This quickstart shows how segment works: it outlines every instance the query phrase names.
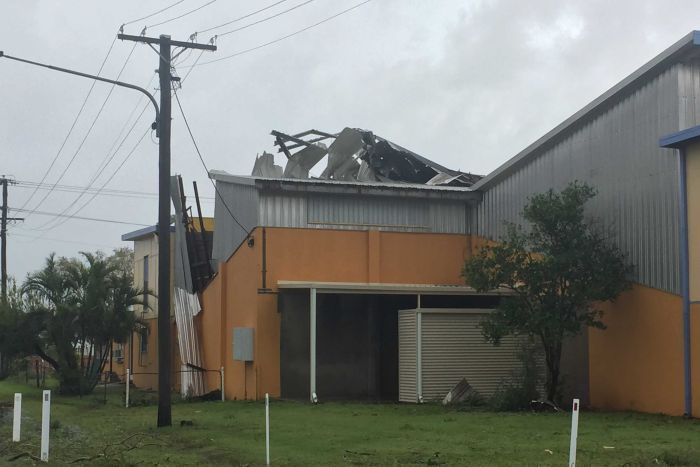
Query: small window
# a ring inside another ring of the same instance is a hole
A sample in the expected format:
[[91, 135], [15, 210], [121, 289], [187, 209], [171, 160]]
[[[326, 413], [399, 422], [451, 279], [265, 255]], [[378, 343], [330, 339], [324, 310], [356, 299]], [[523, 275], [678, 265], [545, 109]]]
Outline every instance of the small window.
[[118, 361], [123, 360], [123, 348], [122, 344], [116, 344], [114, 347], [113, 351], [112, 358]]
[[149, 281], [149, 256], [146, 254], [143, 258], [143, 286], [142, 284], [143, 292], [143, 310], [144, 314], [147, 311], [149, 303], [148, 304]]
[[148, 353], [148, 328], [143, 327], [145, 328], [142, 328], [139, 334], [140, 344], [140, 350], [141, 354]]

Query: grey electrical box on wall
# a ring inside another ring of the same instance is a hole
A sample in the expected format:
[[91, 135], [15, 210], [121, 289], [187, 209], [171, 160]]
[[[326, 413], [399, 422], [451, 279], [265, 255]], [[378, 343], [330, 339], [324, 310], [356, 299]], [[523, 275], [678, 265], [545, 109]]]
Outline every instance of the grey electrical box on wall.
[[235, 327], [233, 330], [233, 359], [240, 361], [254, 361], [254, 329], [252, 328]]

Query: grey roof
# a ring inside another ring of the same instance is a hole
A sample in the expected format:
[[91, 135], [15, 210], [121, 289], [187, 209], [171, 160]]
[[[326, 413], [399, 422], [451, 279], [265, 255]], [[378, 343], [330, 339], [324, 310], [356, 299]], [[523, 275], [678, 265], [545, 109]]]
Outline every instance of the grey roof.
[[571, 129], [583, 122], [591, 119], [622, 99], [633, 89], [638, 87], [670, 66], [682, 59], [697, 55], [700, 44], [700, 31], [692, 31], [627, 77], [550, 131], [472, 186], [473, 189], [483, 190], [509, 175], [528, 162], [531, 156], [535, 155], [537, 151], [548, 145], [555, 143], [557, 139], [562, 137]]
[[219, 170], [209, 170], [210, 178], [218, 181], [240, 185], [254, 186], [258, 189], [266, 189], [287, 192], [321, 192], [331, 194], [350, 194], [374, 196], [434, 198], [469, 200], [480, 200], [481, 195], [470, 187], [438, 186], [432, 185], [401, 183], [369, 182], [345, 181], [314, 179], [293, 179], [235, 175]]
[[[135, 241], [144, 238], [148, 236], [157, 234], [157, 225], [147, 227], [126, 233], [121, 236], [121, 241]], [[176, 231], [174, 225], [170, 225], [170, 232]]]

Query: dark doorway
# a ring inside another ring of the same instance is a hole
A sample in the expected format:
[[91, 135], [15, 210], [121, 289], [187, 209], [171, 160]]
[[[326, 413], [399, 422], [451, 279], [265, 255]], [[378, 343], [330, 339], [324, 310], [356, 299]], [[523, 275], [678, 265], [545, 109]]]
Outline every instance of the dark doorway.
[[[318, 396], [324, 400], [361, 400], [398, 401], [398, 310], [416, 306], [416, 295], [332, 294], [317, 294], [317, 368], [316, 375]], [[280, 293], [281, 331], [281, 386], [282, 398], [308, 399], [309, 395], [309, 293]]]

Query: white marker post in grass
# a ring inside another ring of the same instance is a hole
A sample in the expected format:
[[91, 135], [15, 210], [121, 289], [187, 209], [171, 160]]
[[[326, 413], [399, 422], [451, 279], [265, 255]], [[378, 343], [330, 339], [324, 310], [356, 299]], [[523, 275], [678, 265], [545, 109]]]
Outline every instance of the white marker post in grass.
[[129, 408], [129, 400], [130, 382], [131, 380], [130, 369], [126, 369], [126, 378], [125, 399], [125, 408]]
[[20, 442], [21, 422], [21, 416], [22, 394], [20, 393], [15, 393], [14, 398], [13, 430], [12, 441], [15, 442]]
[[571, 434], [570, 444], [569, 463], [569, 467], [575, 467], [576, 463], [577, 437], [578, 426], [579, 410], [579, 399], [573, 399], [572, 413]]
[[224, 376], [224, 366], [220, 367], [220, 377], [221, 397], [221, 401], [225, 401], [225, 397], [224, 384], [225, 383]]
[[266, 393], [265, 398], [265, 404], [266, 426], [266, 465], [269, 466], [270, 464], [270, 444], [269, 421], [269, 395], [270, 394]]
[[45, 462], [48, 462], [49, 458], [50, 413], [51, 394], [51, 390], [43, 390], [42, 407], [42, 420], [41, 443], [40, 459]]

